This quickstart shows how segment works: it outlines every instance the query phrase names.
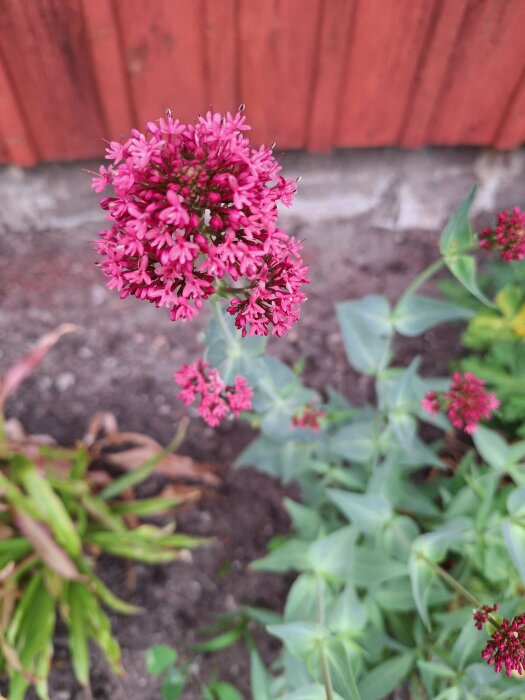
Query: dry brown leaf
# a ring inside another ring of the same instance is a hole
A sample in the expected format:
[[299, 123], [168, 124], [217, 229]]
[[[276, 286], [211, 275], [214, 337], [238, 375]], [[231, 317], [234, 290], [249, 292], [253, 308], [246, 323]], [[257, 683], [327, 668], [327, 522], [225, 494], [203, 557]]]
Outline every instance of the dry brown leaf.
[[74, 563], [69, 556], [53, 539], [44, 525], [23, 513], [14, 509], [13, 516], [16, 525], [20, 531], [30, 542], [36, 552], [47, 566], [56, 571], [59, 575], [68, 580], [84, 580], [84, 578], [77, 569]]
[[110, 412], [101, 411], [97, 413], [91, 418], [82, 441], [87, 447], [91, 447], [96, 441], [99, 433], [104, 433], [109, 436], [118, 433], [118, 424], [115, 416]]
[[53, 331], [41, 337], [30, 351], [11, 367], [0, 381], [0, 412], [2, 411], [6, 400], [10, 396], [16, 391], [19, 386], [33, 371], [42, 361], [49, 351], [64, 334], [70, 333], [76, 330], [77, 326], [70, 324], [62, 324]]

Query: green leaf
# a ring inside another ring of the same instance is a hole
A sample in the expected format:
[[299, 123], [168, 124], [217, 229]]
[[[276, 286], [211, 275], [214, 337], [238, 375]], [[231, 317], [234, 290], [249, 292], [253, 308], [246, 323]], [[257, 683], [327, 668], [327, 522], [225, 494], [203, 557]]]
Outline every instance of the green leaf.
[[312, 540], [319, 535], [322, 528], [322, 519], [316, 510], [307, 507], [289, 498], [284, 498], [284, 505], [291, 519], [294, 530], [301, 539]]
[[460, 204], [447, 224], [440, 237], [440, 251], [444, 257], [463, 251], [473, 246], [475, 241], [469, 219], [469, 213], [476, 190], [475, 185], [471, 189], [464, 200]]
[[392, 516], [393, 512], [390, 502], [383, 496], [375, 494], [360, 494], [334, 489], [328, 489], [327, 494], [330, 499], [339, 509], [344, 514], [346, 518], [352, 522], [362, 531], [368, 533], [374, 533], [384, 526]]
[[368, 422], [360, 422], [358, 421], [339, 428], [329, 440], [329, 451], [352, 462], [365, 463], [371, 460], [375, 451], [373, 426]]
[[161, 687], [162, 700], [178, 700], [184, 688], [187, 678], [186, 674], [182, 669], [175, 667], [170, 667], [167, 671], [164, 677]]
[[502, 532], [505, 544], [512, 560], [520, 576], [523, 583], [525, 584], [525, 528], [521, 525], [514, 523], [509, 519], [505, 519], [502, 523]]
[[348, 652], [347, 645], [342, 640], [336, 639], [330, 639], [324, 646], [324, 653], [328, 667], [329, 673], [333, 684], [334, 690], [347, 700], [362, 700], [356, 681], [352, 664], [352, 660]]
[[495, 470], [502, 473], [511, 461], [511, 454], [508, 444], [500, 434], [483, 426], [478, 426], [472, 437], [475, 447], [485, 462]]
[[435, 579], [436, 575], [427, 562], [417, 555], [417, 552], [413, 551], [409, 558], [408, 567], [414, 600], [418, 611], [427, 629], [430, 630], [431, 626], [428, 610], [428, 599], [431, 586]]
[[329, 633], [326, 627], [318, 623], [310, 622], [295, 622], [269, 626], [266, 630], [271, 634], [281, 639], [291, 653], [303, 660], [307, 661], [310, 655], [317, 647], [317, 645], [328, 637]]
[[88, 644], [88, 623], [86, 617], [87, 611], [85, 607], [83, 584], [73, 583], [68, 584], [68, 599], [69, 613], [67, 622], [69, 630], [69, 643], [73, 667], [77, 679], [81, 685], [87, 686], [89, 682], [89, 674], [90, 660]]
[[238, 640], [242, 638], [244, 633], [242, 628], [233, 629], [204, 642], [199, 643], [192, 646], [192, 650], [203, 653], [215, 652], [229, 647], [235, 644]]
[[157, 675], [166, 671], [177, 662], [177, 651], [168, 645], [154, 645], [145, 652], [145, 663], [147, 673], [151, 675]]
[[77, 556], [81, 553], [81, 542], [75, 527], [63, 503], [51, 487], [46, 479], [38, 473], [36, 467], [30, 461], [25, 459], [18, 467], [17, 472], [26, 490], [38, 506], [44, 520], [50, 527], [57, 541], [72, 555]]
[[412, 669], [414, 664], [414, 653], [404, 653], [393, 657], [382, 663], [366, 673], [365, 677], [359, 684], [359, 691], [363, 700], [381, 700], [400, 685]]
[[309, 561], [307, 553], [311, 543], [297, 539], [290, 539], [264, 557], [251, 563], [249, 569], [256, 571], [271, 571], [281, 573], [285, 573], [291, 571], [299, 571], [307, 569], [309, 565]]
[[242, 696], [236, 688], [232, 685], [228, 683], [221, 681], [210, 683], [208, 687], [213, 694], [216, 700], [243, 700]]
[[376, 374], [387, 366], [390, 355], [390, 343], [392, 335], [392, 325], [389, 318], [390, 310], [386, 297], [375, 295], [369, 295], [359, 300], [343, 302], [336, 305], [336, 310], [342, 334], [347, 357], [349, 361], [356, 370], [365, 374]]
[[[320, 684], [310, 684], [286, 694], [279, 699], [282, 700], [326, 700], [326, 691], [324, 686]], [[333, 692], [333, 700], [350, 700], [350, 698], [344, 699], [337, 693]]]
[[252, 649], [250, 653], [250, 687], [252, 696], [252, 700], [272, 700], [270, 695], [269, 684], [270, 680], [269, 675], [256, 649]]
[[367, 620], [367, 612], [366, 607], [362, 604], [357, 595], [353, 585], [349, 582], [338, 596], [328, 612], [327, 619], [327, 624], [331, 631], [336, 632], [341, 632], [347, 635], [359, 633], [365, 625]]
[[483, 293], [479, 287], [477, 282], [476, 261], [471, 255], [454, 255], [445, 258], [448, 268], [467, 290], [484, 304], [492, 308], [494, 305]]
[[474, 311], [456, 304], [418, 295], [410, 295], [399, 304], [394, 311], [392, 317], [395, 328], [400, 333], [409, 337], [414, 337], [424, 333], [431, 328], [443, 322], [464, 321], [474, 316]]
[[352, 526], [347, 526], [339, 529], [328, 535], [315, 541], [310, 547], [308, 551], [308, 558], [311, 567], [319, 576], [333, 576], [345, 578], [349, 568], [351, 558], [349, 554], [359, 532]]

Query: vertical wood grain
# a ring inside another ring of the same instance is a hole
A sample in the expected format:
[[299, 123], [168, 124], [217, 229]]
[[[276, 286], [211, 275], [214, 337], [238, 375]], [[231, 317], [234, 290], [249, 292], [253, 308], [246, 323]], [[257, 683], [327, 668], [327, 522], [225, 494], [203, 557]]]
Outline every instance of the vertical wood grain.
[[438, 144], [465, 144], [480, 145], [493, 143], [498, 125], [519, 80], [524, 66], [525, 3], [521, 0], [468, 0], [467, 8], [461, 31], [450, 59], [444, 85], [436, 102], [427, 133], [428, 141]]
[[116, 0], [116, 9], [121, 28], [125, 63], [129, 76], [134, 107], [140, 126], [163, 115], [169, 107], [178, 118], [189, 121], [194, 120], [197, 114], [205, 112], [210, 107], [210, 99], [206, 91], [204, 33], [202, 28], [204, 19], [204, 4], [202, 0], [156, 0], [152, 3], [141, 0]]
[[510, 149], [518, 146], [525, 141], [525, 68], [521, 75], [515, 91], [509, 103], [508, 108], [504, 113], [495, 135], [494, 144], [498, 149]]
[[311, 108], [311, 102], [320, 9], [320, 0], [266, 0], [243, 0], [239, 3], [240, 51], [239, 57], [240, 73], [240, 98], [247, 106], [248, 119], [253, 127], [253, 138], [255, 142], [277, 143], [277, 148], [299, 149], [306, 146], [307, 136], [308, 113]]
[[0, 0], [0, 50], [19, 97], [31, 136], [42, 159], [84, 158], [100, 155], [103, 122], [98, 100], [98, 90], [94, 79], [86, 33], [79, 0], [40, 0], [36, 2], [18, 2], [11, 0]]
[[126, 72], [124, 64], [118, 28], [111, 0], [81, 0], [99, 98], [104, 118], [105, 127], [104, 138], [109, 139], [117, 139], [123, 134], [129, 132], [135, 121], [130, 98]]
[[1, 55], [0, 56], [0, 160], [26, 166], [36, 164], [38, 156], [27, 128], [24, 116], [20, 108], [17, 96], [14, 91]]
[[412, 99], [407, 107], [406, 118], [400, 137], [401, 145], [408, 147], [418, 147], [424, 145], [428, 140], [427, 133], [430, 119], [435, 109], [439, 113], [439, 105], [438, 100], [442, 91], [446, 89], [445, 80], [460, 32], [467, 8], [467, 0], [441, 0], [437, 4], [437, 12], [429, 32], [428, 42], [423, 54], [421, 63], [416, 73], [415, 80], [415, 87]]
[[239, 95], [239, 71], [237, 51], [238, 38], [237, 33], [237, 14], [238, 10], [236, 0], [205, 0], [204, 30], [206, 69], [206, 97], [213, 111], [226, 112], [235, 112], [241, 101]]
[[305, 108], [309, 111], [308, 135], [307, 144], [309, 149], [315, 152], [326, 152], [334, 146], [336, 124], [340, 121], [339, 113], [344, 72], [352, 37], [352, 20], [355, 0], [333, 0], [329, 2], [322, 2], [321, 25], [317, 30], [320, 36], [315, 69], [315, 80], [312, 103]]
[[353, 32], [346, 77], [344, 82], [338, 134], [338, 145], [351, 146], [382, 146], [396, 143], [403, 125], [414, 78], [423, 50], [434, 8], [434, 0], [359, 0], [356, 5]]

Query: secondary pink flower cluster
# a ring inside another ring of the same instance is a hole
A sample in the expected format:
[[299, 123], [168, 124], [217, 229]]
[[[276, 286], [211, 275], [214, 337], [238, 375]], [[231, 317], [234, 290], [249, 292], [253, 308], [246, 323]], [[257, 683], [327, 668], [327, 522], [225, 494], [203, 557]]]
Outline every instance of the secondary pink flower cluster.
[[463, 374], [454, 372], [449, 390], [441, 396], [435, 391], [427, 392], [421, 403], [423, 409], [432, 414], [436, 414], [442, 410], [446, 410], [451, 421], [455, 427], [468, 433], [473, 433], [476, 429], [479, 422], [482, 418], [489, 418], [491, 414], [499, 405], [499, 401], [493, 393], [485, 391], [485, 382], [474, 375], [467, 372]]
[[314, 404], [310, 402], [305, 405], [292, 419], [292, 428], [303, 428], [318, 432], [320, 431], [321, 426], [319, 420], [325, 416], [325, 413], [317, 408]]
[[482, 658], [486, 660], [489, 666], [493, 664], [495, 672], [500, 673], [504, 666], [508, 677], [514, 670], [521, 674], [525, 672], [525, 613], [515, 617], [510, 621], [504, 618], [498, 628], [491, 634], [490, 638], [481, 654]]
[[511, 212], [504, 210], [498, 214], [495, 228], [486, 228], [479, 233], [479, 243], [482, 248], [499, 251], [501, 259], [505, 262], [509, 262], [515, 260], [522, 260], [525, 256], [525, 212], [522, 212], [519, 207], [515, 207]]
[[306, 297], [300, 288], [308, 282], [307, 269], [300, 257], [300, 243], [277, 226], [277, 202], [290, 206], [296, 189], [296, 183], [279, 175], [281, 169], [269, 147], [252, 148], [243, 133], [250, 129], [241, 113], [222, 115], [210, 112], [193, 124], [183, 124], [169, 116], [147, 124], [144, 134], [135, 128], [126, 143], [110, 142], [106, 157], [113, 162], [108, 168], [102, 166], [93, 181], [94, 191], [101, 192], [111, 184], [115, 195], [104, 197], [100, 203], [112, 225], [101, 233], [97, 245], [110, 288], [117, 288], [123, 298], [131, 295], [171, 309], [171, 319], [189, 320], [199, 313], [205, 300], [216, 291], [228, 291], [231, 299], [228, 309], [242, 333], [284, 335], [299, 318], [299, 307]]
[[475, 622], [475, 626], [478, 630], [482, 630], [483, 626], [487, 621], [488, 617], [491, 613], [496, 612], [498, 608], [498, 604], [494, 604], [492, 607], [485, 605], [474, 611], [473, 616]]
[[209, 367], [209, 362], [204, 362], [200, 358], [196, 363], [184, 365], [179, 371], [174, 374], [174, 379], [183, 388], [177, 396], [187, 405], [192, 404], [195, 399], [199, 399], [198, 411], [205, 422], [212, 427], [218, 426], [223, 419], [232, 414], [236, 417], [243, 411], [251, 409], [251, 399], [253, 395], [253, 391], [244, 377], [240, 376], [235, 377], [234, 384], [228, 387], [221, 378], [219, 371]]

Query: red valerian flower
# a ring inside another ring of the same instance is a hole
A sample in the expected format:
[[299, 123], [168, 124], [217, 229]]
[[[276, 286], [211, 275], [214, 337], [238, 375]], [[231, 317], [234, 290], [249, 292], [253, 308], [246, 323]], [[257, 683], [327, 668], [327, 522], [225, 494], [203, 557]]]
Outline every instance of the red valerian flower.
[[312, 402], [308, 403], [293, 416], [291, 424], [293, 428], [303, 428], [318, 432], [320, 431], [321, 426], [319, 420], [325, 416], [325, 413], [317, 408]]
[[485, 390], [485, 382], [474, 375], [467, 372], [463, 374], [454, 372], [449, 390], [441, 397], [434, 391], [427, 392], [421, 403], [423, 409], [434, 415], [441, 410], [446, 410], [451, 421], [455, 427], [468, 433], [473, 433], [476, 429], [480, 420], [484, 417], [488, 419], [493, 411], [499, 407], [499, 401], [494, 394]]
[[194, 365], [187, 364], [174, 374], [174, 379], [182, 388], [177, 397], [187, 405], [198, 399], [198, 412], [206, 423], [213, 427], [218, 426], [223, 419], [231, 415], [238, 416], [242, 411], [251, 409], [251, 399], [253, 395], [253, 391], [243, 376], [236, 376], [233, 385], [227, 386], [220, 376], [219, 370], [208, 367], [210, 362], [204, 362], [200, 358]]
[[93, 178], [93, 187], [98, 193], [111, 184], [115, 195], [102, 198], [101, 205], [108, 213], [111, 228], [101, 232], [96, 244], [110, 288], [117, 288], [123, 298], [131, 295], [171, 309], [172, 320], [188, 320], [197, 315], [208, 297], [218, 291], [230, 298], [229, 310], [242, 334], [284, 335], [298, 319], [300, 306], [306, 297], [300, 289], [308, 282], [307, 269], [301, 258], [299, 243], [277, 226], [278, 202], [290, 207], [296, 182], [283, 178], [271, 148], [253, 149], [243, 133], [250, 129], [241, 113], [223, 116], [209, 112], [194, 124], [182, 124], [171, 117], [148, 123], [144, 133], [134, 128], [125, 143], [110, 142], [106, 158], [114, 162]]
[[522, 260], [525, 256], [525, 212], [522, 212], [519, 207], [515, 207], [511, 212], [504, 210], [498, 214], [495, 229], [489, 227], [482, 230], [478, 235], [480, 247], [489, 250], [495, 250], [499, 251], [501, 259], [505, 262], [509, 262], [515, 260]]
[[504, 666], [508, 677], [514, 670], [521, 674], [525, 672], [525, 613], [515, 617], [510, 621], [504, 618], [497, 629], [492, 634], [481, 654], [482, 658], [486, 660], [489, 665], [493, 665], [495, 672], [500, 673]]

